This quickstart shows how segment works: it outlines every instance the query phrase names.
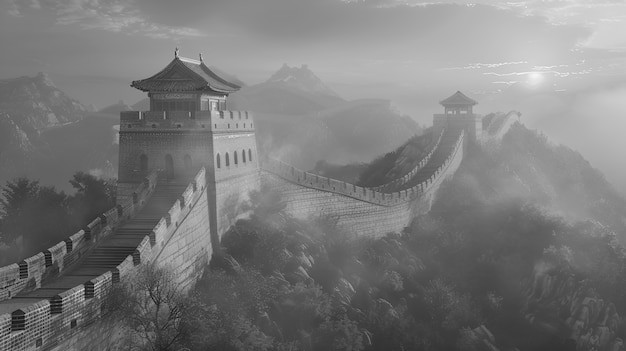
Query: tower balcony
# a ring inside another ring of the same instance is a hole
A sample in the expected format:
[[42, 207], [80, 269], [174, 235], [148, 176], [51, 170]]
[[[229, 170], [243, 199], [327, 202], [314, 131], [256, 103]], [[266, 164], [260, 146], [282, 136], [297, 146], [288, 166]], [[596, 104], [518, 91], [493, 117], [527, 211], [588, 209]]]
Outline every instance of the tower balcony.
[[120, 131], [123, 132], [167, 131], [186, 131], [231, 132], [254, 131], [254, 122], [252, 113], [245, 111], [122, 111], [120, 114]]

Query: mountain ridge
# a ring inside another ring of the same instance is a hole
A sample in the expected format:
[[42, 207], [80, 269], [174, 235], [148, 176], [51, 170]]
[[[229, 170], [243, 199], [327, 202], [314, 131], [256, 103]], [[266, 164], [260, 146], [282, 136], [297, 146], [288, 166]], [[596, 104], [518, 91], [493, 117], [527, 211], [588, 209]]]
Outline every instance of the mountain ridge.
[[53, 127], [76, 122], [83, 119], [87, 109], [79, 102], [71, 98], [65, 93], [56, 87], [47, 74], [41, 72], [32, 77], [26, 76], [0, 80], [0, 111], [10, 114], [13, 120], [23, 129], [28, 132], [38, 132]]

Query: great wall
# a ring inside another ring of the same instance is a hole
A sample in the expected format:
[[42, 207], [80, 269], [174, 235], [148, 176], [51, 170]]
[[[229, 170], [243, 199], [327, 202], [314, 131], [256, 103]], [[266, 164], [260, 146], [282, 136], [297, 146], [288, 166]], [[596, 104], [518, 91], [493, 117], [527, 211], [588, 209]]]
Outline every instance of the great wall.
[[220, 237], [236, 219], [248, 215], [245, 209], [249, 191], [260, 189], [262, 184], [281, 192], [288, 213], [299, 218], [330, 216], [337, 220], [337, 224], [360, 235], [377, 236], [402, 230], [415, 216], [428, 212], [441, 183], [454, 174], [471, 145], [484, 143], [510, 126], [513, 114], [502, 115], [489, 125], [483, 126], [482, 117], [473, 113], [472, 106], [477, 103], [459, 92], [440, 103], [445, 107], [444, 114], [435, 114], [432, 132], [438, 137], [425, 157], [414, 165], [412, 170], [400, 178], [373, 188], [366, 188], [309, 173], [275, 159], [258, 155], [252, 113], [225, 110], [226, 96], [239, 88], [215, 75], [203, 62], [179, 57], [176, 53], [174, 60], [161, 71], [150, 78], [133, 82], [132, 86], [147, 92], [151, 101], [151, 112], [123, 111], [120, 117], [120, 147], [117, 206], [95, 219], [84, 228], [51, 248], [19, 262], [0, 268], [0, 350], [105, 350], [113, 338], [115, 323], [106, 316], [106, 295], [113, 285], [132, 276], [139, 264], [154, 263], [173, 267], [182, 288], [190, 287], [199, 278], [214, 252], [219, 252]]

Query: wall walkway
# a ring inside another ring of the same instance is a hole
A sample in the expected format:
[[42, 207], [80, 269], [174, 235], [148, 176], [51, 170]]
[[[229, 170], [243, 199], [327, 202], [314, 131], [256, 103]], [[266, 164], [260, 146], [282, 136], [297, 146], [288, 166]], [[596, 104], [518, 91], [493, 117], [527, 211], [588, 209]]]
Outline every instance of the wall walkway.
[[[269, 159], [262, 163], [262, 182], [269, 187], [281, 191], [287, 212], [298, 218], [323, 217], [331, 217], [344, 229], [363, 235], [376, 237], [391, 232], [398, 232], [408, 225], [414, 216], [428, 212], [432, 203], [436, 191], [444, 180], [454, 174], [463, 157], [464, 132], [460, 130], [445, 137], [426, 165], [429, 173], [419, 172], [407, 182], [402, 190], [387, 193], [316, 175], [299, 169], [274, 159]], [[419, 183], [413, 181], [420, 174]]]
[[[101, 215], [85, 228], [49, 249], [19, 263], [0, 268], [0, 350], [100, 350], [108, 347], [113, 321], [103, 317], [105, 297], [112, 284], [131, 277], [137, 265], [152, 262], [173, 266], [182, 287], [188, 287], [199, 278], [212, 253], [211, 232], [209, 221], [210, 207], [206, 173], [203, 167], [189, 184], [159, 181], [155, 173], [146, 177], [125, 203]], [[362, 235], [377, 236], [400, 231], [417, 215], [428, 211], [437, 190], [443, 181], [452, 175], [460, 165], [464, 151], [464, 132], [450, 130], [441, 134], [433, 149], [409, 174], [384, 186], [385, 191], [362, 187], [309, 173], [270, 158], [262, 164], [261, 182], [281, 191], [289, 212], [299, 218], [328, 216], [337, 220], [338, 225]], [[257, 178], [251, 176], [231, 184], [241, 190], [256, 186]], [[226, 198], [216, 206], [229, 203]]]
[[[0, 288], [2, 299], [0, 303], [0, 350], [65, 350], [104, 349], [107, 340], [97, 341], [96, 335], [103, 335], [98, 328], [88, 328], [103, 315], [104, 296], [112, 284], [132, 275], [135, 266], [158, 259], [160, 263], [174, 265], [181, 284], [187, 286], [198, 278], [210, 255], [209, 229], [207, 217], [208, 209], [205, 182], [205, 171], [203, 168], [190, 184], [157, 183], [156, 173], [146, 178], [133, 195], [132, 201], [107, 212], [65, 241], [20, 263], [0, 268]], [[88, 344], [81, 343], [79, 339], [87, 337]]]

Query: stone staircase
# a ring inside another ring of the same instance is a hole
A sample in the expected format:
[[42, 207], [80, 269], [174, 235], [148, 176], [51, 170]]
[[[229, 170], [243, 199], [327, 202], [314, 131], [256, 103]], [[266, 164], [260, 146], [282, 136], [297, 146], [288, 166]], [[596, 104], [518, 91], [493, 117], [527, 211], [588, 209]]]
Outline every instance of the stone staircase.
[[176, 200], [184, 191], [188, 183], [182, 182], [170, 182], [164, 181], [158, 183], [155, 190], [143, 209], [132, 218], [126, 221], [92, 250], [59, 277], [43, 284], [39, 289], [26, 293], [19, 293], [11, 299], [0, 302], [0, 311], [11, 311], [44, 299], [51, 299], [58, 294], [99, 276], [104, 273], [114, 268], [132, 254], [145, 236], [149, 234], [162, 217], [166, 214]]
[[176, 200], [185, 190], [187, 183], [158, 183], [155, 191], [146, 205], [135, 217], [127, 221], [92, 251], [83, 261], [78, 263], [78, 267], [74, 270], [69, 272], [67, 275], [93, 275], [97, 276], [105, 272], [114, 268], [125, 259], [128, 255], [132, 255], [136, 248], [146, 235], [148, 235]]

